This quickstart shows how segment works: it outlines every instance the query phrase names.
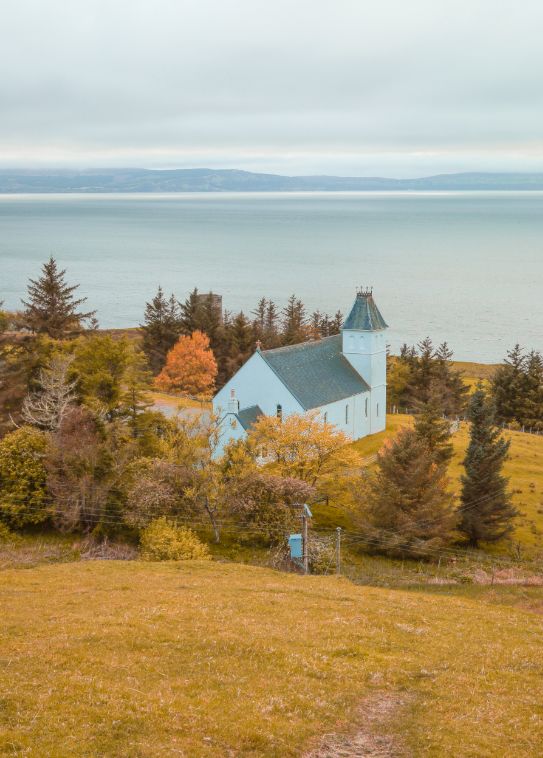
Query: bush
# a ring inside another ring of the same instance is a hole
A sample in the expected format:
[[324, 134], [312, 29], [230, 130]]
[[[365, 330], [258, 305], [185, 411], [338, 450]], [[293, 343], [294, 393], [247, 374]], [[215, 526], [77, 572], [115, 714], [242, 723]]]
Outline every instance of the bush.
[[142, 560], [154, 561], [169, 560], [210, 560], [209, 548], [200, 541], [196, 534], [187, 528], [178, 526], [173, 522], [164, 517], [152, 521], [141, 533], [140, 539], [141, 551], [140, 556]]
[[20, 539], [22, 539], [12, 533], [6, 525], [0, 522], [0, 545], [5, 544], [10, 544]]
[[12, 528], [19, 528], [28, 524], [40, 523], [49, 517], [49, 505], [46, 487], [46, 473], [43, 461], [47, 444], [47, 438], [42, 432], [31, 427], [25, 426], [5, 436], [0, 442], [0, 520]]

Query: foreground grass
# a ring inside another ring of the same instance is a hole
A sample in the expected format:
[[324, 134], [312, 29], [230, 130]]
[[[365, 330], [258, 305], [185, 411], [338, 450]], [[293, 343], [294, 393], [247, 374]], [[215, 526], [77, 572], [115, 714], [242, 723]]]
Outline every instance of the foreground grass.
[[325, 732], [357, 730], [357, 709], [367, 698], [400, 696], [407, 705], [392, 716], [386, 730], [397, 735], [416, 756], [538, 756], [543, 738], [543, 665], [537, 652], [543, 643], [541, 619], [534, 613], [477, 599], [357, 587], [342, 579], [293, 576], [240, 565], [92, 562], [3, 571], [0, 575], [2, 618], [0, 736], [0, 754], [34, 756], [299, 756]]

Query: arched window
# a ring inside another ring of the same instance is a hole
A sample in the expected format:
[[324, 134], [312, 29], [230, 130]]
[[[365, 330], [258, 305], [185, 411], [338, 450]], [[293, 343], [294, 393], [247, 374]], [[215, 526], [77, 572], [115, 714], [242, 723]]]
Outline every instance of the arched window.
[[281, 404], [277, 404], [276, 409], [276, 415], [279, 420], [282, 420], [282, 406]]
[[377, 403], [376, 406], [376, 415], [378, 418], [379, 414], [379, 403]]
[[365, 417], [368, 417], [368, 398], [366, 398], [365, 401]]
[[349, 406], [350, 405], [346, 404], [345, 409], [345, 424], [348, 424], [349, 420]]
[[326, 411], [324, 414], [324, 415], [323, 419], [325, 424], [326, 424], [328, 419], [328, 415]]

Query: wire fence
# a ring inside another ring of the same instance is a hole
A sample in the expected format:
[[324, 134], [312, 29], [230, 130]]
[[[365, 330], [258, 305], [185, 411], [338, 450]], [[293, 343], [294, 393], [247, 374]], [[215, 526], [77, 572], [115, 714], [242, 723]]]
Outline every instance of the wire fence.
[[[543, 436], [543, 421], [537, 422], [537, 426], [522, 424], [515, 422], [509, 423], [503, 421], [497, 425], [504, 430], [539, 436]], [[412, 407], [405, 407], [393, 405], [387, 408], [387, 413], [391, 415], [404, 415], [415, 416], [420, 413], [420, 409]], [[453, 417], [444, 416], [451, 424], [451, 431], [454, 432], [458, 431], [460, 423], [469, 421], [467, 415], [458, 415]]]

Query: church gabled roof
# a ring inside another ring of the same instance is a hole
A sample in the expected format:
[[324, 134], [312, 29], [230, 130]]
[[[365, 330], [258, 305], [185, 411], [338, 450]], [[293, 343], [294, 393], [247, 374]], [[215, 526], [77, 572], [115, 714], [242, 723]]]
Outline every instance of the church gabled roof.
[[248, 430], [257, 420], [257, 419], [264, 414], [258, 405], [254, 405], [244, 409], [239, 410], [236, 416], [244, 430]]
[[369, 386], [342, 354], [342, 338], [340, 334], [322, 339], [260, 352], [263, 358], [305, 410], [320, 407], [370, 390]]
[[355, 302], [343, 326], [343, 329], [351, 330], [374, 331], [385, 329], [388, 327], [374, 301], [371, 290], [361, 290], [357, 292]]

